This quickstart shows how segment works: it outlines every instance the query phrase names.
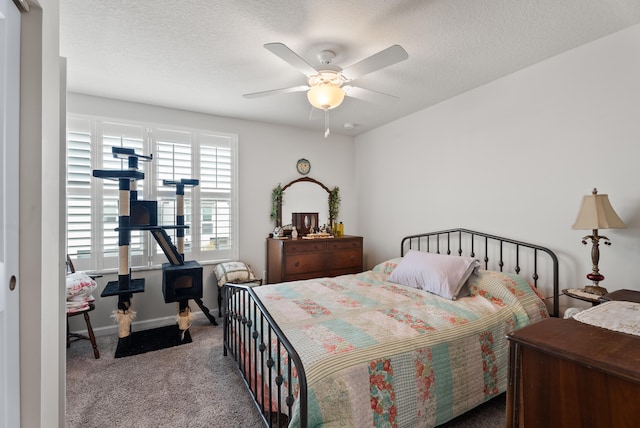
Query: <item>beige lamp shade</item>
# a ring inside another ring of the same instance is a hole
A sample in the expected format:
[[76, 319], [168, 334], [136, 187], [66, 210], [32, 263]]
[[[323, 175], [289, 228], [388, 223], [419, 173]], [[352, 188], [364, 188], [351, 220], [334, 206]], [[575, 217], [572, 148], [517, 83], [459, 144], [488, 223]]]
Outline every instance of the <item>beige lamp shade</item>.
[[308, 100], [315, 108], [326, 110], [332, 109], [338, 106], [343, 102], [345, 94], [343, 89], [341, 87], [328, 83], [321, 83], [311, 87], [307, 93]]
[[597, 194], [597, 189], [594, 189], [591, 195], [584, 196], [579, 214], [575, 223], [572, 229], [585, 229], [589, 230], [619, 228], [626, 228], [626, 226], [613, 209], [608, 198], [608, 194]]

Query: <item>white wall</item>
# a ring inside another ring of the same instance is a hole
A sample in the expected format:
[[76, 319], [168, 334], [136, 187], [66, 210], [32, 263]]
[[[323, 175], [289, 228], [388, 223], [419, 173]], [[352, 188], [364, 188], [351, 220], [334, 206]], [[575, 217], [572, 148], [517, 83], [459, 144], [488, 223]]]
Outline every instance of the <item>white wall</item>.
[[[283, 185], [301, 176], [296, 172], [296, 161], [303, 157], [310, 160], [312, 167], [309, 176], [323, 183], [330, 188], [339, 186], [342, 201], [339, 219], [346, 224], [347, 233], [351, 233], [349, 228], [356, 223], [356, 198], [354, 188], [354, 150], [352, 137], [331, 134], [328, 138], [324, 139], [324, 130], [310, 131], [190, 112], [70, 93], [68, 99], [68, 110], [70, 114], [75, 113], [108, 117], [119, 119], [238, 134], [238, 173], [239, 187], [240, 259], [250, 264], [258, 276], [263, 276], [266, 268], [266, 237], [276, 225], [270, 220], [271, 192], [279, 183]], [[141, 322], [174, 315], [176, 311], [175, 305], [164, 303], [161, 291], [161, 271], [146, 272], [146, 291], [133, 297], [133, 308], [138, 312], [137, 321]], [[110, 315], [117, 303], [114, 297], [100, 299], [99, 295], [106, 281], [114, 280], [116, 276], [106, 276], [99, 279], [97, 309], [92, 314], [92, 323], [100, 333], [101, 328], [115, 329]], [[217, 316], [217, 291], [211, 266], [204, 266], [204, 302]], [[73, 319], [72, 330], [84, 330], [82, 320]]]
[[[544, 245], [555, 251], [560, 259], [560, 289], [587, 286], [586, 273], [591, 272], [590, 245], [584, 248], [580, 240], [591, 231], [572, 230], [582, 198], [596, 186], [600, 193], [608, 193], [613, 207], [629, 228], [600, 231], [612, 241], [611, 247], [601, 245], [600, 271], [607, 278], [601, 283], [611, 291], [623, 288], [640, 290], [640, 283], [635, 279], [640, 251], [640, 24], [538, 64], [357, 137], [355, 143], [357, 204], [359, 208], [358, 233], [364, 235], [368, 266], [399, 254], [400, 239], [407, 234], [457, 227], [465, 227]], [[576, 301], [563, 297], [560, 305], [580, 306]]]

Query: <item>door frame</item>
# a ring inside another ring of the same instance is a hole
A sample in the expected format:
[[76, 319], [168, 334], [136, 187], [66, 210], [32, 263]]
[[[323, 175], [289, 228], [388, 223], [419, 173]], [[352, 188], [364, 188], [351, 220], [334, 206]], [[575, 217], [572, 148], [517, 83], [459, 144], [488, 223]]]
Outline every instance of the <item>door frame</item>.
[[0, 211], [1, 224], [0, 273], [0, 342], [3, 346], [0, 350], [0, 425], [7, 427], [20, 426], [20, 391], [19, 312], [20, 308], [19, 259], [19, 153], [20, 93], [20, 73], [21, 17], [20, 12], [11, 0], [0, 0], [0, 56], [0, 138], [2, 142], [2, 152], [0, 156]]
[[66, 348], [65, 337], [64, 256], [61, 251], [64, 233], [64, 223], [60, 213], [64, 208], [63, 191], [60, 186], [60, 174], [64, 174], [59, 161], [64, 139], [64, 128], [62, 122], [59, 31], [60, 25], [59, 0], [26, 0], [30, 8], [29, 13], [23, 13], [21, 19], [20, 154], [20, 212], [23, 225], [20, 229], [20, 348], [21, 364], [20, 373], [21, 427], [65, 426], [65, 406]]

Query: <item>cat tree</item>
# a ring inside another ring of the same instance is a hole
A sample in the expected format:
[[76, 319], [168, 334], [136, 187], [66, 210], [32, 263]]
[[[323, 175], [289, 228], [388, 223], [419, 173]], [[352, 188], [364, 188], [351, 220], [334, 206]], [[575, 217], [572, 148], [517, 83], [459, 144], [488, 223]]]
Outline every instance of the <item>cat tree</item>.
[[[202, 266], [196, 261], [184, 261], [184, 243], [185, 229], [189, 228], [184, 223], [184, 187], [193, 187], [199, 184], [197, 179], [163, 180], [164, 185], [176, 187], [176, 225], [157, 225], [157, 201], [138, 200], [137, 181], [144, 179], [144, 173], [138, 169], [139, 161], [152, 161], [152, 156], [139, 155], [131, 148], [112, 147], [112, 153], [115, 158], [128, 159], [128, 169], [116, 170], [93, 170], [93, 176], [97, 178], [115, 180], [119, 182], [119, 208], [118, 237], [118, 280], [108, 282], [100, 297], [117, 296], [118, 301], [114, 316], [118, 323], [119, 349], [115, 352], [131, 355], [138, 352], [131, 348], [142, 349], [144, 353], [147, 345], [140, 343], [131, 343], [131, 323], [136, 314], [131, 308], [131, 300], [134, 293], [145, 292], [145, 278], [132, 279], [129, 263], [129, 251], [131, 232], [135, 230], [148, 230], [159, 245], [169, 262], [162, 264], [162, 287], [165, 303], [178, 302], [177, 322], [180, 342], [191, 339], [186, 335], [193, 319], [187, 302], [191, 299], [195, 301], [212, 324], [217, 325], [216, 321], [202, 301]], [[174, 246], [167, 231], [175, 228], [178, 247]]]

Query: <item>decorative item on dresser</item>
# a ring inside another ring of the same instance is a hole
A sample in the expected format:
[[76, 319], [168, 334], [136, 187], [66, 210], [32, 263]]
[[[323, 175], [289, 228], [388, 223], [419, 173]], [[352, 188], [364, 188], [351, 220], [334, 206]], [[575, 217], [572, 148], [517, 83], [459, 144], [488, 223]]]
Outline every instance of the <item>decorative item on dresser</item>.
[[292, 230], [294, 229], [298, 231], [298, 236], [304, 236], [308, 234], [312, 231], [318, 230], [319, 224], [318, 213], [292, 213]]
[[362, 272], [363, 266], [363, 238], [356, 236], [346, 236], [341, 238], [336, 238], [305, 240], [286, 240], [267, 238], [267, 282], [271, 284], [281, 282], [357, 273]]
[[[548, 319], [515, 331], [509, 335], [509, 380], [507, 392], [507, 427], [554, 427], [558, 428], [589, 427], [637, 427], [640, 420], [640, 366], [637, 359], [640, 354], [640, 337], [590, 325], [571, 319]], [[605, 307], [601, 305], [580, 313]]]
[[591, 195], [584, 196], [578, 217], [572, 229], [581, 229], [592, 230], [592, 234], [582, 237], [582, 243], [587, 246], [587, 238], [592, 244], [591, 256], [592, 258], [592, 272], [586, 275], [589, 280], [593, 281], [593, 285], [587, 285], [583, 291], [597, 295], [603, 295], [607, 293], [607, 290], [599, 285], [600, 281], [604, 280], [604, 276], [600, 274], [598, 266], [600, 254], [599, 253], [599, 241], [602, 239], [605, 245], [611, 245], [607, 237], [598, 234], [598, 229], [619, 228], [626, 228], [626, 226], [618, 216], [612, 207], [606, 194], [598, 194], [596, 188], [594, 188]]
[[[465, 229], [452, 229], [405, 237], [401, 243], [401, 256], [378, 263], [373, 269], [361, 273], [287, 282], [260, 287], [226, 284], [224, 310], [224, 352], [233, 358], [267, 426], [383, 426], [390, 425], [430, 427], [441, 424], [503, 393], [507, 389], [508, 357], [507, 333], [549, 316], [558, 316], [558, 262], [554, 252], [544, 247]], [[281, 276], [274, 279], [269, 271], [269, 282], [319, 276], [319, 269], [282, 276], [282, 266], [304, 268], [318, 261], [326, 269], [338, 268], [328, 246], [350, 243], [361, 246], [362, 238], [349, 236], [342, 238], [299, 240], [267, 240], [275, 249]], [[554, 299], [552, 305], [541, 296]]]

